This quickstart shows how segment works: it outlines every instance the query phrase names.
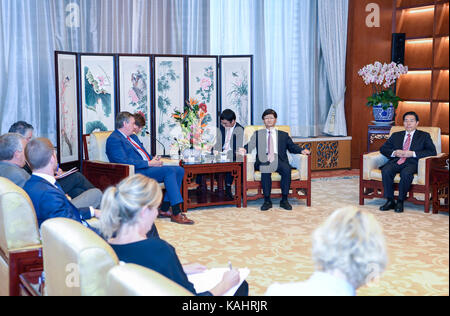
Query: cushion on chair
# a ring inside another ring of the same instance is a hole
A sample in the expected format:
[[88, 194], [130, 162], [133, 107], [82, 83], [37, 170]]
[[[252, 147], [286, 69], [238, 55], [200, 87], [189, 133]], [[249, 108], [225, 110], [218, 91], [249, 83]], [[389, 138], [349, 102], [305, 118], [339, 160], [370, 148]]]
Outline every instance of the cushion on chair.
[[111, 135], [112, 131], [107, 131], [103, 132], [94, 132], [90, 134], [88, 144], [89, 160], [100, 161], [105, 162], [109, 162], [109, 160], [106, 154], [106, 144], [107, 138]]
[[[387, 162], [388, 158], [386, 157], [378, 151], [363, 155], [363, 180], [373, 180], [382, 181], [382, 176], [381, 171], [379, 168]], [[420, 127], [419, 125], [418, 129], [429, 133], [436, 148], [438, 155], [433, 157], [438, 157], [442, 156], [441, 151], [441, 135], [440, 128], [436, 127]], [[414, 176], [412, 184], [426, 185], [426, 160], [432, 158], [432, 157], [426, 157], [418, 160], [418, 172]], [[390, 131], [390, 135], [395, 132], [403, 131], [405, 127], [401, 126], [393, 126]], [[394, 179], [394, 183], [400, 183], [400, 176], [398, 173]]]
[[6, 255], [11, 250], [28, 247], [35, 247], [41, 245], [36, 215], [31, 201], [26, 192], [8, 179], [0, 177], [0, 247]]
[[[300, 178], [300, 174], [298, 170], [296, 169], [292, 169], [291, 172], [291, 180], [299, 180]], [[273, 171], [271, 175], [272, 181], [281, 181], [281, 177], [279, 173]], [[260, 171], [256, 171], [254, 176], [254, 180], [252, 181], [261, 181], [261, 173]]]
[[41, 226], [44, 263], [44, 270], [46, 274], [46, 294], [51, 295], [77, 296], [82, 295], [105, 295], [106, 274], [109, 269], [118, 263], [118, 259], [113, 249], [104, 240], [91, 230], [78, 222], [65, 218], [54, 218], [45, 221]]
[[116, 296], [191, 296], [194, 295], [176, 283], [162, 275], [150, 269], [134, 264], [122, 264], [112, 268], [108, 273], [107, 278], [107, 295]]
[[10, 251], [17, 251], [39, 249], [41, 245], [37, 221], [34, 209], [31, 201], [25, 191], [6, 178], [0, 176], [0, 248], [5, 257], [0, 256], [0, 296], [6, 296], [10, 294], [9, 284], [10, 280], [10, 269], [8, 261]]

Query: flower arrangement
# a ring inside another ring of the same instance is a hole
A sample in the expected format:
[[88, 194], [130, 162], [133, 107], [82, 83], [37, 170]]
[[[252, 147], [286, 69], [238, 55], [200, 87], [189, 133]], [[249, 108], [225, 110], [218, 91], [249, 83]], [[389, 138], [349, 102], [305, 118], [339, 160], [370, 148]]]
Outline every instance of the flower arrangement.
[[381, 63], [377, 61], [373, 64], [368, 64], [358, 71], [358, 75], [362, 77], [366, 85], [372, 84], [373, 93], [368, 99], [367, 106], [375, 106], [381, 104], [384, 110], [385, 110], [392, 104], [395, 110], [398, 106], [398, 102], [402, 99], [395, 95], [395, 94], [391, 87], [402, 74], [406, 74], [408, 71], [408, 67], [394, 62], [381, 64]]
[[207, 107], [205, 103], [199, 103], [198, 100], [192, 98], [185, 103], [183, 112], [175, 110], [172, 116], [176, 122], [178, 122], [181, 128], [184, 138], [179, 140], [179, 146], [186, 148], [190, 147], [201, 150], [210, 145], [209, 142], [203, 139], [204, 132], [208, 122], [212, 121], [212, 117], [207, 111]]

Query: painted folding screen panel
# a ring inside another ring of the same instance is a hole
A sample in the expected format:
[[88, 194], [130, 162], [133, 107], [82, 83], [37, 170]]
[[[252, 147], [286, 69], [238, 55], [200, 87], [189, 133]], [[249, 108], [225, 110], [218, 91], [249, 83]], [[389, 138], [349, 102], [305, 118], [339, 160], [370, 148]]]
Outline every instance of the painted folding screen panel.
[[57, 105], [57, 128], [58, 132], [57, 137], [58, 157], [58, 161], [62, 164], [78, 161], [80, 157], [79, 127], [78, 96], [77, 54], [71, 53], [55, 52], [56, 68], [56, 83]]
[[119, 111], [127, 111], [133, 114], [141, 114], [145, 119], [146, 124], [142, 131], [138, 136], [148, 152], [151, 152], [151, 138], [149, 134], [151, 131], [151, 69], [150, 56], [119, 56], [118, 62], [119, 84]]
[[109, 131], [114, 130], [115, 126], [115, 67], [113, 55], [81, 55], [81, 74], [82, 120], [83, 124], [82, 129], [83, 134], [90, 134], [95, 131]]
[[155, 137], [158, 141], [155, 142], [155, 149], [154, 153], [158, 155], [167, 154], [172, 151], [176, 145], [175, 138], [179, 138], [181, 134], [181, 129], [172, 116], [175, 110], [182, 112], [185, 100], [184, 67], [184, 56], [154, 56], [154, 104], [155, 108], [153, 113], [155, 118], [154, 126], [155, 132]]
[[252, 56], [220, 56], [221, 100], [221, 110], [230, 109], [236, 113], [237, 120], [242, 126], [252, 125], [252, 85], [253, 79]]
[[217, 61], [217, 57], [213, 56], [191, 56], [187, 58], [188, 84], [188, 91], [189, 99], [195, 99], [201, 104], [206, 105], [206, 110], [203, 115], [207, 116], [204, 120], [206, 125], [201, 136], [205, 151], [213, 145], [217, 131], [218, 101], [218, 84]]

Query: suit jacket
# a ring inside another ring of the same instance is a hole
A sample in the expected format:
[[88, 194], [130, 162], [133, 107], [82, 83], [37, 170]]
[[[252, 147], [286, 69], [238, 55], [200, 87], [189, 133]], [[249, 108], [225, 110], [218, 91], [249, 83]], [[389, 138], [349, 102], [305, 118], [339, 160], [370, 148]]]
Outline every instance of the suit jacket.
[[[134, 165], [136, 169], [144, 169], [149, 167], [148, 162], [144, 160], [137, 150], [125, 137], [122, 133], [117, 130], [115, 130], [108, 138], [106, 142], [106, 153], [109, 160], [114, 163], [118, 163]], [[133, 134], [134, 135], [129, 136], [146, 152], [148, 156], [152, 159], [152, 157], [145, 149], [143, 145], [140, 141], [137, 136]]]
[[8, 162], [0, 161], [0, 176], [7, 178], [13, 182], [20, 187], [23, 188], [23, 187], [30, 177], [30, 175], [22, 168], [14, 164]]
[[[429, 133], [417, 129], [414, 133], [410, 146], [410, 151], [414, 151], [416, 153], [416, 157], [411, 157], [406, 159], [405, 163], [417, 165], [419, 159], [430, 156], [436, 156], [436, 149], [434, 144]], [[392, 134], [388, 140], [384, 143], [380, 149], [381, 153], [392, 161], [396, 163], [400, 158], [396, 157], [391, 157], [394, 150], [403, 150], [403, 143], [406, 131], [401, 131]]]
[[[231, 137], [230, 144], [230, 148], [232, 155], [233, 161], [236, 160], [236, 152], [238, 149], [243, 147], [244, 131], [244, 130], [243, 126], [236, 122], [236, 124]], [[220, 152], [223, 150], [223, 147], [225, 143], [226, 132], [225, 128], [221, 125], [220, 124], [219, 132], [217, 136], [216, 137], [216, 143], [214, 147], [214, 149]]]
[[81, 223], [87, 224], [84, 220], [91, 218], [90, 208], [85, 208], [77, 209], [67, 198], [62, 190], [56, 187], [46, 180], [36, 175], [32, 175], [23, 188], [27, 193], [32, 201], [37, 216], [39, 227], [46, 220], [51, 218], [60, 217], [69, 218]]
[[[247, 152], [251, 152], [255, 148], [257, 149], [257, 153], [256, 157], [255, 168], [258, 169], [260, 165], [269, 165], [267, 158], [267, 129], [264, 128], [259, 130], [254, 133], [245, 148]], [[278, 161], [288, 163], [289, 165], [289, 160], [287, 155], [287, 151], [294, 154], [300, 154], [305, 149], [294, 143], [288, 133], [284, 132], [285, 131], [276, 130], [277, 132]]]

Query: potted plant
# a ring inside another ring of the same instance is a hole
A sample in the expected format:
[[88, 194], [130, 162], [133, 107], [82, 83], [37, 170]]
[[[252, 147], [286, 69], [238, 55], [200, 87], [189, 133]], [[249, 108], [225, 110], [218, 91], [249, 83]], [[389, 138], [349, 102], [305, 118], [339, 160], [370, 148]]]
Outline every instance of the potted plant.
[[394, 62], [381, 64], [381, 63], [377, 61], [373, 64], [368, 64], [358, 71], [358, 75], [362, 77], [366, 85], [372, 84], [373, 94], [368, 97], [367, 105], [373, 108], [374, 119], [376, 124], [388, 124], [392, 123], [396, 109], [401, 98], [396, 95], [392, 88], [392, 86], [401, 75], [408, 73], [408, 67]]
[[175, 121], [179, 123], [183, 135], [182, 139], [177, 140], [178, 144], [184, 147], [183, 156], [199, 156], [203, 150], [208, 149], [210, 145], [207, 140], [204, 139], [204, 133], [208, 123], [212, 120], [211, 115], [207, 111], [207, 107], [205, 103], [199, 103], [198, 100], [191, 98], [184, 106], [183, 112], [175, 110], [172, 116]]

